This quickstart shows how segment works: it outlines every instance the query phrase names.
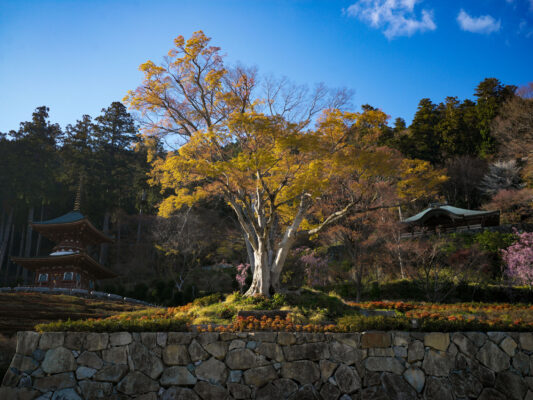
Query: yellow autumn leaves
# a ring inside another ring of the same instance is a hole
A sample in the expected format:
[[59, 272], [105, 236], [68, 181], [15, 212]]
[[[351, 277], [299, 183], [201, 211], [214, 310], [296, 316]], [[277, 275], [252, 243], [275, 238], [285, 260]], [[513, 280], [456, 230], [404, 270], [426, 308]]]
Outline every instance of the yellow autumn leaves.
[[281, 225], [289, 223], [301, 207], [302, 195], [312, 203], [334, 189], [341, 181], [354, 192], [363, 190], [365, 182], [381, 181], [396, 186], [400, 198], [411, 199], [431, 195], [446, 178], [440, 171], [436, 171], [425, 161], [403, 159], [399, 153], [378, 145], [380, 135], [388, 117], [380, 110], [369, 108], [360, 113], [343, 111], [333, 108], [325, 108], [312, 129], [310, 120], [289, 122], [283, 115], [266, 113], [269, 100], [251, 96], [257, 85], [255, 76], [239, 68], [229, 71], [224, 65], [218, 47], [210, 46], [210, 39], [198, 30], [188, 41], [179, 35], [162, 66], [149, 61], [140, 66], [145, 78], [136, 90], [129, 92], [123, 101], [143, 115], [143, 129], [147, 138], [174, 135], [183, 139], [180, 149], [169, 153], [163, 159], [153, 158], [152, 182], [157, 182], [168, 195], [160, 206], [160, 214], [169, 215], [184, 205], [191, 205], [209, 196], [217, 195], [261, 209], [267, 219], [275, 213], [279, 216]]

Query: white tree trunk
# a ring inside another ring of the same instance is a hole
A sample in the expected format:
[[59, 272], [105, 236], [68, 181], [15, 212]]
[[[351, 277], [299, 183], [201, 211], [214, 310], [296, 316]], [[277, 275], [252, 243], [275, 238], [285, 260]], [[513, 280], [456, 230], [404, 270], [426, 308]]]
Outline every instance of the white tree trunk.
[[[240, 205], [234, 201], [231, 202], [233, 208], [236, 213], [243, 232], [247, 246], [248, 255], [251, 260], [250, 263], [253, 269], [253, 275], [252, 284], [245, 294], [247, 296], [257, 295], [258, 294], [268, 296], [279, 289], [279, 280], [288, 254], [296, 237], [297, 232], [305, 213], [306, 207], [304, 203], [306, 196], [302, 196], [299, 209], [294, 219], [284, 232], [282, 237], [278, 238], [276, 234], [277, 229], [276, 221], [268, 223], [263, 210], [261, 202], [257, 201], [255, 206], [249, 207], [255, 211], [252, 213], [246, 213]], [[257, 218], [256, 222], [252, 221], [252, 214]]]
[[271, 285], [276, 292], [279, 288], [279, 280], [288, 254], [296, 238], [296, 235], [304, 217], [305, 208], [302, 200], [300, 208], [291, 225], [286, 230], [281, 241], [280, 241], [272, 267], [271, 274]]
[[245, 295], [248, 296], [260, 294], [266, 296], [270, 296], [270, 283], [271, 267], [268, 263], [268, 254], [267, 249], [264, 243], [259, 243], [258, 248], [254, 250], [253, 254], [255, 267], [253, 273], [253, 277], [251, 285]]
[[253, 248], [250, 242], [246, 236], [245, 234], [244, 237], [247, 254], [248, 260], [248, 262], [250, 265], [250, 271], [253, 273], [255, 270], [255, 260]]

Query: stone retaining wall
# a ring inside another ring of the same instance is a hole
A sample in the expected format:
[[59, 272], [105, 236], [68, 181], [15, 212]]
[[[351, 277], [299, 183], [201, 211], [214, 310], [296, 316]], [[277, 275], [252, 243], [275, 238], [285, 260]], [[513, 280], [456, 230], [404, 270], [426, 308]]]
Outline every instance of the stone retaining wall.
[[16, 353], [0, 387], [0, 399], [49, 399], [53, 400], [102, 399], [182, 400], [193, 399], [213, 400], [226, 399], [404, 399], [533, 399], [533, 333], [476, 333], [365, 332], [361, 334], [261, 332], [241, 333], [54, 333], [18, 332]]

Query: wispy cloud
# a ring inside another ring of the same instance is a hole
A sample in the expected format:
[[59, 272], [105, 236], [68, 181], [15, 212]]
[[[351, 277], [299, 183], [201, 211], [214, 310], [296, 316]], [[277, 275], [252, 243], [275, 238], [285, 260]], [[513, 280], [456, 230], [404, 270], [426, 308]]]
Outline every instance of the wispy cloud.
[[422, 9], [419, 17], [415, 11], [415, 6], [422, 0], [359, 0], [346, 9], [347, 15], [357, 18], [375, 28], [381, 29], [386, 37], [390, 39], [400, 36], [411, 36], [417, 32], [432, 31], [436, 29], [436, 25], [433, 18], [433, 12], [430, 10]]
[[465, 11], [461, 9], [457, 17], [457, 21], [462, 30], [471, 32], [475, 33], [488, 34], [499, 31], [502, 23], [498, 20], [497, 22], [491, 15], [485, 15], [477, 17], [472, 17]]
[[526, 20], [522, 19], [520, 23], [518, 28], [517, 32], [519, 35], [523, 35], [528, 39], [532, 38], [533, 36], [533, 31], [526, 21]]

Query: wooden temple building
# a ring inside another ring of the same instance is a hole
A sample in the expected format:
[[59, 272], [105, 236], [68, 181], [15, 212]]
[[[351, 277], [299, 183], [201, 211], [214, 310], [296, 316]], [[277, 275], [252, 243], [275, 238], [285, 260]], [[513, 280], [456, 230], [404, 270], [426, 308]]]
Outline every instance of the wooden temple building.
[[426, 233], [447, 233], [471, 231], [479, 230], [488, 227], [500, 225], [500, 211], [491, 211], [469, 210], [451, 206], [446, 204], [432, 203], [428, 208], [417, 214], [402, 221], [402, 238], [422, 236]]
[[41, 222], [35, 222], [31, 223], [32, 228], [43, 236], [56, 243], [49, 255], [30, 258], [12, 257], [13, 262], [35, 273], [34, 286], [57, 288], [74, 288], [92, 290], [96, 280], [114, 278], [116, 274], [100, 264], [89, 255], [87, 249], [91, 245], [98, 245], [104, 243], [110, 243], [114, 240], [95, 227], [79, 210], [79, 193], [74, 210], [57, 218]]

